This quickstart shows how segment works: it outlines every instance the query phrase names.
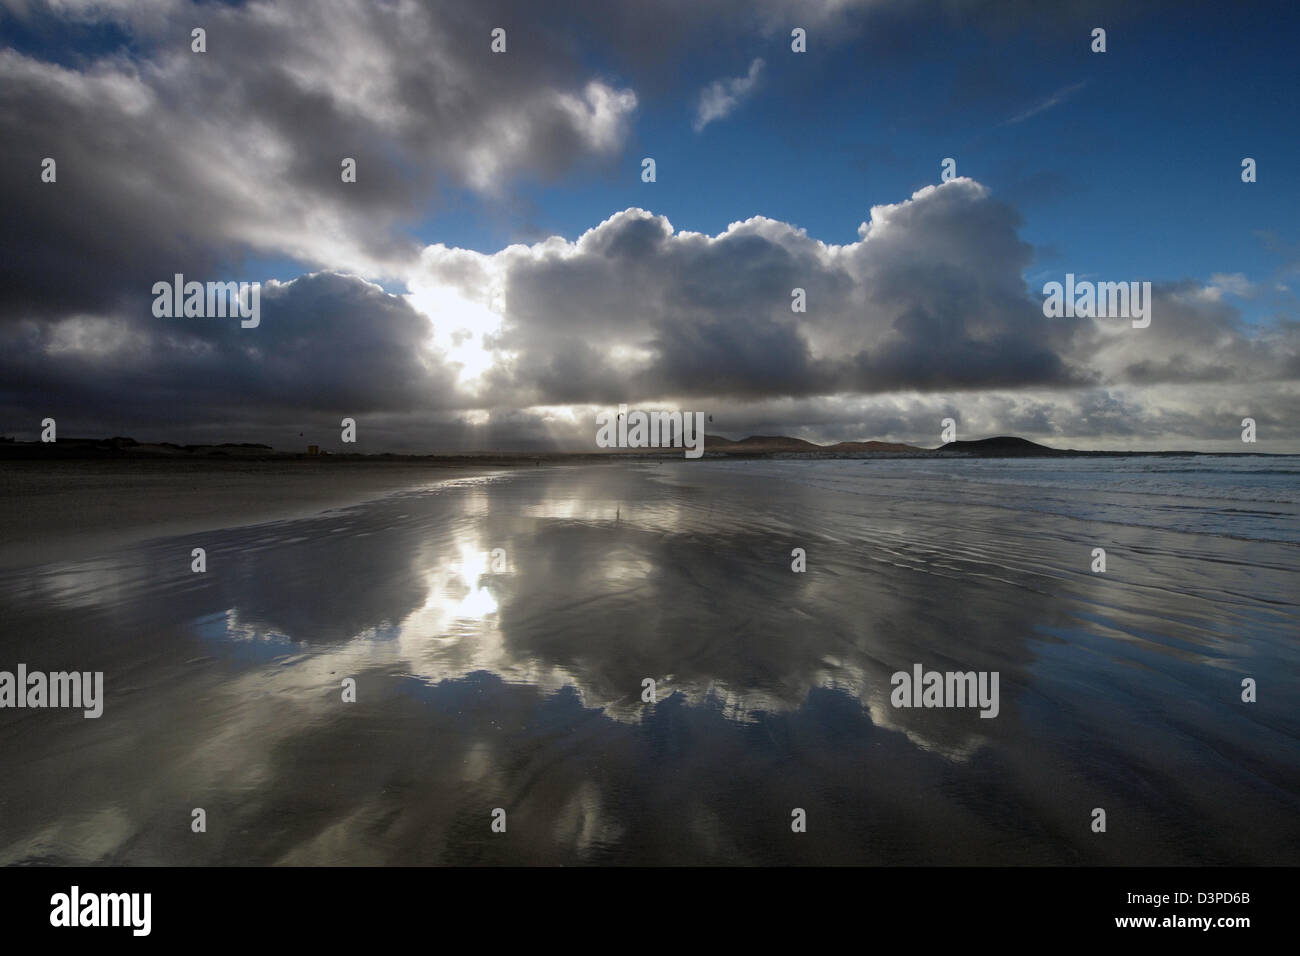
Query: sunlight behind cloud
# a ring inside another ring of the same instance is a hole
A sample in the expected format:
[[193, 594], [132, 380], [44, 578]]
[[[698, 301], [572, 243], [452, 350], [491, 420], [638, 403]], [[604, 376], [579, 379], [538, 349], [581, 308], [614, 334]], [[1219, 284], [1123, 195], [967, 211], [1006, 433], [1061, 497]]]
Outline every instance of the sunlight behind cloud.
[[495, 354], [484, 346], [486, 338], [500, 331], [502, 317], [485, 302], [471, 300], [456, 289], [446, 286], [412, 286], [413, 291], [404, 297], [412, 307], [430, 319], [434, 331], [429, 348], [443, 355], [448, 363], [459, 366], [458, 385], [473, 390], [481, 377], [495, 362]]

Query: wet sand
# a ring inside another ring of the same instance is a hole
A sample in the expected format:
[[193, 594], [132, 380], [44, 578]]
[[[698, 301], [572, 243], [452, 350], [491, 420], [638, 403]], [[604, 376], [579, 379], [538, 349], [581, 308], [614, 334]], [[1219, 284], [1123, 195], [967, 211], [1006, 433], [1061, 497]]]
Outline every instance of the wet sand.
[[0, 461], [0, 570], [95, 555], [153, 538], [305, 516], [438, 480], [449, 472], [474, 473], [487, 470], [481, 466], [398, 462], [240, 461]]
[[[1285, 490], [1247, 502], [1215, 476], [1151, 488], [1138, 476], [1109, 476], [1110, 490], [1089, 489], [1095, 479], [1051, 462], [977, 483], [957, 480], [969, 463], [900, 464], [849, 461], [546, 467], [459, 477], [317, 516], [146, 542], [99, 557], [0, 572], [4, 666], [105, 671], [106, 703], [98, 721], [56, 710], [0, 710], [0, 863], [231, 864], [1300, 864], [1300, 652], [1296, 644], [1297, 506]], [[984, 720], [972, 709], [899, 709], [890, 704], [891, 674], [913, 667], [1000, 672], [1000, 714]], [[189, 548], [207, 547], [208, 572], [191, 573]], [[1240, 701], [1241, 677], [1259, 679], [1258, 703]], [[1109, 552], [1105, 575], [1088, 570], [1095, 546]], [[792, 548], [807, 550], [807, 572], [791, 572]], [[207, 833], [191, 832], [192, 809], [206, 810]], [[791, 832], [793, 809], [807, 812], [807, 833]], [[1090, 829], [1096, 807], [1107, 810], [1107, 832]], [[491, 830], [494, 809], [507, 811], [506, 833]], [[343, 679], [356, 680], [356, 703], [343, 701]], [[644, 679], [656, 680], [656, 701], [642, 702]]]

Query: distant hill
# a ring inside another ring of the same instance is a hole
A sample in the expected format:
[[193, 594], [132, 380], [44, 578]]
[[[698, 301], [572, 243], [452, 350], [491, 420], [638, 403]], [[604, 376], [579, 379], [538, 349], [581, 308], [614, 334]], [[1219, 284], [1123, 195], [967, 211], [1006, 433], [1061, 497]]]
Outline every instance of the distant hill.
[[720, 436], [706, 435], [704, 441], [705, 451], [729, 451], [759, 453], [782, 452], [809, 452], [821, 450], [822, 447], [806, 440], [784, 436], [751, 436], [735, 441]]
[[835, 452], [879, 452], [902, 453], [925, 451], [922, 448], [904, 443], [873, 441], [863, 441], [841, 442], [828, 446], [824, 446], [823, 450]]
[[1061, 451], [1016, 436], [999, 436], [984, 439], [965, 441], [953, 441], [940, 446], [937, 451], [943, 453], [953, 453], [969, 455], [1008, 457], [1023, 456], [1060, 455]]
[[922, 453], [927, 450], [912, 445], [875, 441], [842, 442], [824, 446], [802, 439], [785, 436], [756, 435], [737, 440], [732, 440], [721, 436], [705, 434], [704, 445], [706, 453], [718, 453], [732, 455], [748, 454], [752, 455], [797, 453], [816, 455], [820, 454], [837, 455], [872, 453], [890, 453], [895, 454]]
[[1068, 453], [1019, 437], [1001, 436], [969, 441], [953, 441], [932, 450], [904, 443], [873, 441], [846, 441], [824, 446], [802, 439], [785, 436], [752, 436], [736, 441], [720, 436], [706, 435], [704, 445], [706, 453], [733, 455], [799, 454], [821, 456], [882, 454], [933, 457], [938, 456], [1003, 457], [1050, 456]]

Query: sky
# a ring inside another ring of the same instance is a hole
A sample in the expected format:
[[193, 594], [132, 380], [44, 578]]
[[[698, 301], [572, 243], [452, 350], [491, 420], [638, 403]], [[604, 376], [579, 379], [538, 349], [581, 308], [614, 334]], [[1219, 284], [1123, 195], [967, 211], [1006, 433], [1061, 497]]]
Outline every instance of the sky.
[[[707, 412], [710, 433], [939, 444], [943, 418], [955, 420], [959, 439], [1014, 433], [1058, 447], [1300, 452], [1300, 196], [1292, 171], [1300, 149], [1294, 57], [1300, 14], [1294, 3], [1026, 2], [1016, 0], [734, 0], [383, 2], [180, 3], [173, 0], [0, 0], [0, 432], [31, 441], [52, 416], [62, 437], [128, 435], [142, 441], [256, 441], [295, 451], [309, 442], [339, 450], [342, 418], [356, 420], [356, 451], [593, 450], [597, 412], [620, 406]], [[260, 282], [260, 324], [247, 329], [228, 317], [155, 315], [153, 285], [179, 273], [192, 282]], [[1045, 283], [1076, 281], [1150, 283], [1150, 326], [1138, 329], [1125, 316], [1045, 316]], [[1255, 419], [1257, 443], [1241, 442], [1244, 417]]]

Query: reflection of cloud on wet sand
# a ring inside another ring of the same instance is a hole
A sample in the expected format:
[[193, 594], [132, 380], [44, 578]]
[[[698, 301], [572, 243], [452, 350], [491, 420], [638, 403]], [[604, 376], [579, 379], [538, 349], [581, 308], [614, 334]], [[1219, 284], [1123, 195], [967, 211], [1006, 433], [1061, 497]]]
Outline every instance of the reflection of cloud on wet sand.
[[[110, 630], [134, 670], [149, 675], [161, 646], [194, 662], [160, 677], [132, 678], [145, 692], [111, 697], [102, 731], [118, 744], [87, 749], [80, 727], [46, 740], [48, 757], [28, 787], [79, 799], [28, 802], [0, 831], [0, 860], [342, 863], [415, 862], [1114, 862], [1179, 859], [1154, 822], [1168, 811], [1145, 806], [1128, 784], [1136, 772], [1177, 794], [1188, 755], [1179, 743], [1140, 758], [1122, 735], [1100, 737], [1092, 687], [1044, 689], [1054, 662], [1088, 645], [1053, 640], [1101, 607], [1095, 580], [1066, 571], [1051, 542], [1060, 530], [1026, 520], [1019, 569], [990, 544], [994, 518], [971, 506], [867, 508], [832, 489], [774, 485], [710, 471], [682, 484], [651, 479], [634, 467], [549, 469], [395, 497], [308, 522], [230, 532], [212, 543], [216, 572], [199, 581], [173, 570], [114, 610]], [[889, 675], [916, 662], [935, 669], [998, 670], [1002, 676], [1001, 716], [982, 721], [975, 710], [895, 710], [889, 703]], [[1074, 808], [1108, 801], [1148, 827], [1118, 855], [1075, 834]], [[1108, 608], [1102, 639], [1141, 651], [1139, 604]], [[1266, 858], [1267, 836], [1236, 832], [1234, 853]], [[790, 807], [804, 807], [816, 825], [793, 844], [787, 838]], [[193, 805], [209, 810], [210, 833], [191, 841], [184, 816]], [[90, 841], [79, 816], [86, 808], [115, 824]], [[806, 547], [814, 573], [791, 573], [789, 550]], [[489, 832], [491, 808], [508, 810], [508, 834]], [[1072, 761], [1139, 770], [1080, 775]], [[189, 621], [171, 645], [157, 642], [169, 622]], [[640, 701], [643, 677], [657, 680], [657, 703]], [[357, 703], [343, 703], [341, 681], [357, 680]], [[149, 551], [140, 561], [162, 568], [171, 558]], [[493, 550], [504, 552], [504, 571], [493, 570]], [[1202, 842], [1202, 858], [1224, 852]], [[1098, 680], [1076, 669], [1069, 680]]]

